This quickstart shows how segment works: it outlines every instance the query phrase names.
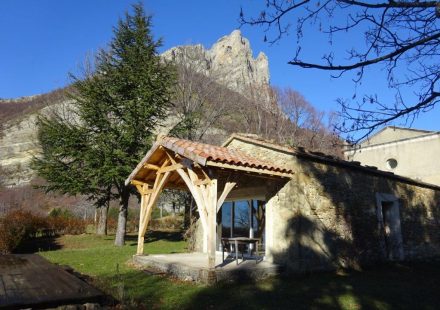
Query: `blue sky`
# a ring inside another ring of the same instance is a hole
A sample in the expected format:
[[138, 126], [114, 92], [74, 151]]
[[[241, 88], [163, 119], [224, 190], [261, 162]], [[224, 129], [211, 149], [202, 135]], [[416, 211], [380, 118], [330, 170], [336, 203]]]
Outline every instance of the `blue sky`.
[[[87, 56], [106, 46], [112, 36], [112, 28], [133, 2], [125, 0], [38, 0], [0, 0], [0, 98], [10, 98], [43, 93], [68, 84], [68, 72], [74, 72]], [[218, 38], [231, 32], [239, 26], [237, 19], [242, 5], [245, 9], [245, 14], [258, 12], [255, 1], [246, 0], [238, 1], [180, 1], [179, 0], [144, 1], [146, 11], [153, 15], [154, 34], [164, 40], [162, 51], [177, 45], [201, 43], [209, 48]], [[276, 86], [284, 87], [289, 86], [301, 92], [313, 105], [322, 110], [329, 111], [338, 109], [335, 100], [339, 98], [351, 98], [355, 92], [354, 86], [349, 77], [338, 79], [332, 79], [329, 73], [316, 70], [302, 69], [286, 65], [295, 50], [296, 37], [292, 35], [271, 46], [263, 41], [264, 34], [260, 28], [243, 27], [242, 34], [249, 39], [255, 55], [261, 51], [265, 52], [269, 59], [271, 83]], [[386, 100], [392, 100], [392, 93], [387, 90], [383, 72], [377, 70], [368, 72], [362, 87], [358, 92], [358, 97], [364, 92], [377, 94]], [[328, 48], [327, 37], [313, 33], [306, 33], [304, 44], [309, 60], [318, 59], [323, 51]], [[423, 129], [440, 130], [440, 112], [438, 108], [420, 117], [412, 126]], [[355, 46], [362, 43], [361, 38], [354, 36], [347, 36], [346, 40]], [[342, 54], [345, 50], [335, 45], [335, 52]], [[254, 12], [248, 10], [254, 8]]]

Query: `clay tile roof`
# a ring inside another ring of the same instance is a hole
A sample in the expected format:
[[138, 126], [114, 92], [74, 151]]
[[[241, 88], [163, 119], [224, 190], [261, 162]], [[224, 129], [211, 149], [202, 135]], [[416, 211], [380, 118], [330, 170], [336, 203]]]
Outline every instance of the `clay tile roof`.
[[359, 162], [355, 161], [348, 161], [333, 156], [318, 152], [312, 152], [302, 147], [293, 147], [281, 145], [267, 140], [255, 135], [244, 134], [240, 133], [233, 133], [223, 144], [223, 146], [227, 146], [233, 139], [237, 139], [254, 143], [257, 145], [264, 146], [282, 152], [290, 153], [290, 154], [317, 160], [328, 163], [346, 167], [382, 176], [425, 187], [432, 188], [439, 190], [440, 186], [413, 179], [403, 176], [394, 174], [393, 172], [379, 170], [378, 168], [373, 166], [363, 165]]
[[204, 165], [209, 161], [213, 162], [245, 167], [255, 168], [284, 173], [291, 173], [292, 170], [274, 164], [265, 160], [257, 159], [239, 151], [220, 146], [213, 145], [170, 137], [164, 137], [158, 143], [180, 155], [186, 157]]

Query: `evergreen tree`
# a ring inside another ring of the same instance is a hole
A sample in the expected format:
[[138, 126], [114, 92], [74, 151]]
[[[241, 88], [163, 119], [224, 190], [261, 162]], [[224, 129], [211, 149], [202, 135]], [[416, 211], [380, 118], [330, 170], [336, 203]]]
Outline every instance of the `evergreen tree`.
[[161, 40], [155, 41], [151, 33], [151, 17], [145, 15], [142, 4], [133, 5], [133, 16], [127, 13], [114, 29], [114, 37], [107, 50], [101, 50], [95, 60], [94, 72], [83, 77], [72, 76], [74, 89], [70, 95], [73, 100], [74, 121], [61, 118], [44, 118], [40, 121], [39, 136], [43, 151], [41, 158], [35, 160], [35, 166], [40, 175], [47, 179], [49, 189], [62, 190], [71, 193], [87, 193], [103, 201], [103, 197], [111, 192], [110, 198], [119, 199], [119, 216], [115, 245], [124, 245], [129, 198], [132, 189], [124, 185], [124, 181], [151, 145], [154, 131], [165, 117], [170, 104], [171, 88], [174, 83], [174, 70], [157, 55], [157, 49], [161, 44]]

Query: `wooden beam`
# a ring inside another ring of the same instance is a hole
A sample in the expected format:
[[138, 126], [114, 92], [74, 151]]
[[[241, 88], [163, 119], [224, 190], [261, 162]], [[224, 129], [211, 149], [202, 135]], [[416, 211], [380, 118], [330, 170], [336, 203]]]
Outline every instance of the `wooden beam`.
[[144, 169], [145, 168], [153, 170], [159, 170], [160, 168], [159, 166], [152, 164], [147, 163], [147, 164], [144, 165]]
[[148, 183], [137, 180], [131, 180], [130, 182], [131, 184], [137, 186], [135, 185], [143, 186], [143, 185]]
[[149, 200], [141, 232], [144, 236], [150, 219], [151, 217], [152, 210], [158, 199], [163, 188], [167, 181], [169, 177], [171, 172], [166, 172], [165, 174], [157, 176], [157, 179], [160, 178], [160, 180], [155, 188], [153, 188], [153, 192]]
[[222, 193], [217, 202], [216, 209], [216, 213], [218, 213], [221, 207], [228, 195], [231, 191], [236, 185], [236, 182], [226, 182], [225, 186]]
[[[146, 190], [142, 187], [144, 186], [136, 185], [135, 185], [138, 191], [141, 195], [146, 195], [152, 193], [152, 192], [151, 188], [149, 191], [148, 189]], [[146, 184], [147, 186], [149, 185], [147, 184]]]
[[207, 197], [206, 206], [208, 213], [208, 266], [211, 270], [215, 268], [216, 240], [216, 221], [217, 215], [216, 211], [217, 201], [217, 179], [212, 179], [211, 184], [206, 186], [207, 193]]
[[172, 157], [172, 153], [171, 155], [167, 150], [164, 150], [166, 154], [168, 157], [168, 158], [172, 163], [173, 164], [177, 164], [176, 160], [175, 159], [173, 155]]
[[160, 173], [164, 173], [170, 171], [174, 171], [178, 169], [180, 169], [184, 167], [183, 165], [178, 163], [179, 164], [174, 164], [164, 167], [160, 168], [157, 172], [158, 174]]
[[199, 210], [199, 213], [202, 212], [206, 215], [206, 219], [208, 216], [208, 211], [206, 207], [207, 197], [207, 193], [206, 189], [204, 185], [198, 185], [200, 186], [195, 185], [195, 182], [199, 181], [199, 179], [197, 175], [191, 167], [190, 167], [186, 170], [188, 170], [188, 174], [191, 180], [194, 185], [195, 191], [197, 191], [199, 195], [203, 201], [203, 203], [201, 206], [201, 210]]
[[206, 185], [211, 183], [211, 180], [210, 179], [207, 179], [203, 180], [198, 180], [194, 182], [194, 185]]
[[[141, 229], [145, 212], [145, 210], [148, 204], [149, 200], [149, 194], [141, 194], [140, 214], [139, 221], [138, 235], [137, 254], [142, 256], [143, 252], [144, 236], [145, 235], [141, 234]], [[141, 188], [140, 192], [143, 192], [148, 190], [148, 184], [146, 184]]]
[[177, 171], [185, 183], [187, 187], [190, 191], [196, 203], [200, 215], [201, 223], [202, 221], [203, 230], [206, 231], [207, 229], [207, 216], [205, 212], [202, 212], [202, 210], [204, 202], [198, 191], [197, 192], [196, 187], [192, 182], [190, 178], [186, 172], [182, 169], [177, 169]]

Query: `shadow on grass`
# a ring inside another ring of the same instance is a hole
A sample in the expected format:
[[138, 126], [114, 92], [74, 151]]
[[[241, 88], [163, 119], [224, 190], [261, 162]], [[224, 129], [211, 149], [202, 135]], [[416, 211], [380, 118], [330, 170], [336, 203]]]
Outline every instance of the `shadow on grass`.
[[58, 236], [47, 236], [43, 237], [39, 237], [27, 239], [22, 242], [14, 251], [14, 253], [19, 254], [29, 254], [36, 253], [42, 251], [53, 251], [57, 250], [62, 249], [63, 246], [58, 242]]
[[[147, 230], [144, 241], [145, 244], [158, 241], [165, 241], [174, 242], [183, 241], [183, 235], [181, 231], [157, 231]], [[137, 242], [138, 238], [137, 235], [127, 235], [126, 238], [126, 242], [128, 242], [130, 246], [137, 246]]]
[[373, 309], [434, 309], [438, 307], [440, 300], [439, 292], [440, 282], [440, 263], [419, 263], [413, 264], [385, 265], [361, 272], [353, 271], [338, 274], [332, 273], [317, 273], [309, 275], [296, 275], [288, 277], [268, 279], [255, 283], [250, 282], [246, 284], [224, 284], [206, 288], [198, 293], [185, 307], [189, 309], [200, 308], [228, 309], [232, 308], [245, 309]]
[[[53, 251], [62, 249], [63, 247], [59, 240], [60, 236], [45, 236], [43, 237], [39, 237], [27, 239], [22, 242], [14, 251], [14, 253], [19, 254], [29, 254], [36, 253], [44, 251]], [[151, 231], [147, 231], [145, 238], [145, 244], [150, 243], [158, 241], [164, 241], [175, 242], [184, 241], [183, 236], [181, 231], [153, 231], [149, 230]], [[125, 238], [126, 241], [129, 246], [137, 246], [137, 234], [127, 234]], [[113, 235], [108, 235], [106, 236], [102, 236], [104, 240], [111, 241], [115, 240]]]
[[160, 240], [163, 240], [172, 242], [183, 241], [183, 236], [181, 231], [150, 231], [146, 234], [145, 241], [146, 243], [153, 242]]

